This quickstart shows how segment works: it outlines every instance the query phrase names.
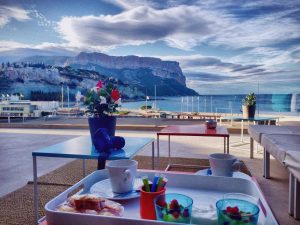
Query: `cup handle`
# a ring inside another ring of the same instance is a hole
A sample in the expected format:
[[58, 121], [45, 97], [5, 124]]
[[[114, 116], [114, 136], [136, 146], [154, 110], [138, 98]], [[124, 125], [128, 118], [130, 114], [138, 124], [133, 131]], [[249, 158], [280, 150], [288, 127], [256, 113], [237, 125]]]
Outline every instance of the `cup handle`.
[[240, 171], [243, 166], [244, 166], [244, 162], [243, 162], [239, 160], [235, 160], [232, 165], [233, 170], [236, 171]]
[[125, 176], [125, 179], [124, 180], [126, 181], [131, 178], [132, 174], [131, 176], [131, 171], [128, 169], [127, 168], [124, 172]]

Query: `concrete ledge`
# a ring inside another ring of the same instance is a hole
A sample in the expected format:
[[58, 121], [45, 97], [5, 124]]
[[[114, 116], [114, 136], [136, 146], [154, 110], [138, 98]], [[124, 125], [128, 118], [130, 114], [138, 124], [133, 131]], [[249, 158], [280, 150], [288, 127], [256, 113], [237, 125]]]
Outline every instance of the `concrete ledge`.
[[[89, 129], [88, 125], [86, 124], [25, 124], [19, 123], [1, 124], [0, 122], [0, 128], [4, 128], [11, 129], [9, 128], [18, 129]], [[140, 124], [142, 125], [117, 125], [116, 128], [118, 130], [127, 130], [148, 131], [159, 131], [168, 125], [159, 125], [161, 126], [153, 125], [146, 125]], [[237, 134], [241, 133], [241, 129], [239, 128], [231, 127], [227, 127], [229, 133], [233, 134]], [[244, 134], [248, 134], [248, 129], [244, 129]]]

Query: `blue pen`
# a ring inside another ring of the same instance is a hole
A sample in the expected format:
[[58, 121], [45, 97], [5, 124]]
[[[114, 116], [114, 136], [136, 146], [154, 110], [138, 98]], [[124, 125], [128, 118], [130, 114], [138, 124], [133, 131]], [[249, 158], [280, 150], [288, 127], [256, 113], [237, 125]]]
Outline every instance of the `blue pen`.
[[156, 192], [157, 182], [159, 178], [159, 175], [157, 174], [155, 174], [152, 185], [151, 190], [151, 192]]

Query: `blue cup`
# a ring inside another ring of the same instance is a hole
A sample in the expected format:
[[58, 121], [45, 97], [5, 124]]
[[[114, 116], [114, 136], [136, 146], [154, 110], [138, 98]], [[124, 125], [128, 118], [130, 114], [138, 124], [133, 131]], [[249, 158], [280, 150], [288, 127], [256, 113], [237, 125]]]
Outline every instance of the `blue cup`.
[[239, 199], [234, 199], [226, 198], [228, 199], [224, 199], [217, 201], [216, 205], [218, 217], [218, 221], [219, 225], [257, 225], [258, 222], [259, 212], [260, 211], [258, 206], [248, 201]]

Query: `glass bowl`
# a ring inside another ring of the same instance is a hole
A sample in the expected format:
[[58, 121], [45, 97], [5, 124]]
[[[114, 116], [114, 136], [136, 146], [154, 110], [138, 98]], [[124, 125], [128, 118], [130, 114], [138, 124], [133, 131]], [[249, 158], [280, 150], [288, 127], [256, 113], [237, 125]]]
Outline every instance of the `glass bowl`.
[[159, 195], [154, 199], [154, 203], [156, 212], [156, 219], [160, 221], [174, 222], [179, 223], [190, 223], [192, 210], [193, 200], [189, 197], [185, 195], [173, 193], [169, 193], [167, 194]]
[[239, 199], [228, 198], [217, 201], [216, 205], [218, 217], [218, 223], [221, 225], [257, 225], [259, 214], [259, 208], [257, 205], [245, 200]]

